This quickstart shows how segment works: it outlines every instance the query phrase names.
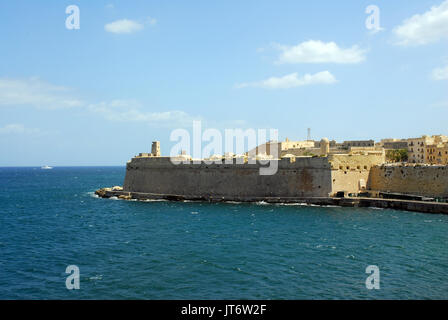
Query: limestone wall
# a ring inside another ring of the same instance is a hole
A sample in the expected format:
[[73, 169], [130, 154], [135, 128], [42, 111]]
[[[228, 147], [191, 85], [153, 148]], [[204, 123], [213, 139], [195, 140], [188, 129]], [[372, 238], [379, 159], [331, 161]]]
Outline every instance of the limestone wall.
[[332, 185], [333, 193], [340, 191], [346, 191], [350, 193], [356, 193], [366, 188], [369, 181], [369, 174], [372, 167], [384, 163], [384, 154], [366, 155], [335, 155], [329, 155], [328, 160], [332, 170]]
[[381, 166], [374, 166], [370, 172], [369, 182], [368, 186], [371, 190], [402, 193], [433, 197], [448, 197], [448, 166], [433, 166], [409, 165], [405, 166], [391, 165], [385, 165]]
[[326, 197], [332, 192], [331, 171], [327, 158], [302, 158], [277, 160], [279, 168], [277, 174], [264, 176], [259, 174], [260, 164], [204, 164], [185, 164], [173, 165], [168, 157], [158, 158], [134, 158], [128, 163], [124, 185], [124, 191], [208, 197], [232, 197], [236, 198], [253, 197]]

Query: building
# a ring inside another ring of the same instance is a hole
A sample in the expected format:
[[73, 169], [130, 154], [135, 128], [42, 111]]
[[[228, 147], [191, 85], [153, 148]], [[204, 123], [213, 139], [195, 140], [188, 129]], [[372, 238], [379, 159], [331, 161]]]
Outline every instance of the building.
[[376, 144], [377, 146], [382, 147], [387, 150], [396, 150], [407, 149], [408, 147], [408, 143], [406, 139], [383, 139], [378, 143]]
[[[430, 159], [435, 155], [431, 153], [431, 158], [429, 157], [428, 150], [436, 149], [435, 145], [448, 143], [448, 137], [443, 135], [437, 135], [429, 136], [425, 135], [419, 138], [411, 138], [407, 139], [408, 147], [408, 162], [413, 163], [432, 163]], [[426, 147], [430, 145], [434, 147], [428, 148]]]
[[151, 152], [152, 156], [160, 157], [161, 155], [160, 147], [160, 143], [159, 141], [156, 141], [152, 142], [152, 147]]
[[348, 148], [353, 147], [374, 147], [375, 145], [375, 141], [373, 140], [356, 140], [354, 141], [344, 141], [342, 144], [342, 146], [348, 149]]
[[408, 147], [408, 162], [413, 163], [425, 163], [426, 145], [430, 144], [430, 140], [428, 136], [427, 137], [426, 135], [419, 138], [411, 138], [407, 139]]
[[384, 148], [376, 146], [374, 140], [350, 141], [345, 141], [342, 143], [338, 143], [334, 140], [329, 140], [325, 138], [319, 141], [308, 140], [306, 141], [291, 141], [287, 138], [284, 142], [271, 141], [250, 150], [247, 154], [250, 158], [260, 154], [272, 155], [275, 157], [281, 158], [287, 156], [293, 156], [297, 157], [304, 156], [324, 156], [330, 154], [384, 154]]
[[311, 148], [315, 146], [315, 141], [311, 140], [301, 141], [290, 141], [287, 137], [284, 142], [281, 142], [281, 150], [285, 150], [295, 148]]
[[138, 153], [140, 154], [136, 157], [160, 157], [161, 155], [160, 146], [160, 142], [158, 141], [153, 141], [152, 144], [151, 149], [151, 153]]
[[426, 145], [426, 157], [425, 162], [429, 164], [446, 165], [448, 165], [448, 143], [440, 143], [436, 144]]

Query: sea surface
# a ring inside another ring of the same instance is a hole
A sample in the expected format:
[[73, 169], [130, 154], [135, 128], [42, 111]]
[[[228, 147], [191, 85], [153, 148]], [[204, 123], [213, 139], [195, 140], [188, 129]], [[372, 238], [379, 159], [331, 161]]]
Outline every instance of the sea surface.
[[[125, 167], [56, 167], [50, 171], [37, 168], [0, 168], [0, 299], [410, 299], [448, 299], [448, 216], [365, 208], [324, 207], [300, 205], [241, 204], [237, 203], [219, 204], [196, 202], [173, 202], [163, 201], [143, 202], [95, 198], [93, 191], [101, 187], [122, 185], [125, 173]], [[80, 289], [71, 291], [66, 288], [66, 267], [74, 264], [80, 269]], [[370, 265], [378, 266], [380, 275], [380, 289], [367, 290], [365, 282], [368, 275], [365, 268]]]

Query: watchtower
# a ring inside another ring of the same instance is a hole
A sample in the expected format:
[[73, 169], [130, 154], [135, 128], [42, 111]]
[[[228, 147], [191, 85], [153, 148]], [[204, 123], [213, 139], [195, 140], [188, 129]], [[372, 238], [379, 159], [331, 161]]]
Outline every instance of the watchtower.
[[152, 145], [151, 152], [152, 156], [156, 156], [157, 157], [161, 156], [160, 147], [160, 142], [158, 141], [154, 141], [153, 143], [152, 141]]

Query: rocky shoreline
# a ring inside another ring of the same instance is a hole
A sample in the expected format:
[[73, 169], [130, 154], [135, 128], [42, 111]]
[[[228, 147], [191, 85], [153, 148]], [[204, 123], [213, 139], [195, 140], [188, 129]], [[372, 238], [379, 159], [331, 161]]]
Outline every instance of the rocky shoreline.
[[224, 197], [190, 196], [166, 194], [131, 192], [124, 191], [121, 187], [116, 186], [111, 188], [102, 188], [95, 191], [96, 195], [102, 198], [109, 198], [113, 197], [124, 200], [140, 200], [138, 201], [153, 200], [186, 201], [226, 202], [262, 202], [275, 204], [276, 203], [301, 203], [309, 205], [352, 207], [371, 207], [385, 209], [391, 209], [426, 213], [443, 214], [448, 214], [448, 203], [425, 201], [403, 200], [378, 198], [356, 197], [309, 197], [305, 198], [293, 197], [246, 197], [242, 198], [234, 197], [230, 198]]

